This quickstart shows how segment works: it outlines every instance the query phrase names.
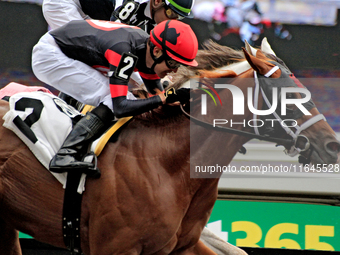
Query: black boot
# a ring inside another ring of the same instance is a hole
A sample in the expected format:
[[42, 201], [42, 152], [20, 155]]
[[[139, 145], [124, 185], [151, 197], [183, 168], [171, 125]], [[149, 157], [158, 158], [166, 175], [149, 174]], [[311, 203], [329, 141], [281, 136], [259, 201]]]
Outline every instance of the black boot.
[[[101, 134], [110, 126], [113, 114], [106, 106], [101, 105], [95, 109], [91, 112], [87, 113], [84, 117], [77, 122], [73, 129], [67, 137], [63, 144], [57, 153], [52, 159], [49, 166], [50, 171], [58, 173], [66, 172], [74, 170], [78, 170], [85, 173], [89, 176], [94, 177], [100, 177], [100, 172], [98, 168], [91, 162], [83, 162], [84, 158], [87, 154], [89, 146], [91, 142], [100, 137]], [[100, 113], [105, 113], [108, 111], [110, 112], [108, 118], [101, 118], [94, 114], [96, 111]], [[106, 120], [104, 123], [103, 119]], [[96, 109], [99, 108], [99, 111]]]

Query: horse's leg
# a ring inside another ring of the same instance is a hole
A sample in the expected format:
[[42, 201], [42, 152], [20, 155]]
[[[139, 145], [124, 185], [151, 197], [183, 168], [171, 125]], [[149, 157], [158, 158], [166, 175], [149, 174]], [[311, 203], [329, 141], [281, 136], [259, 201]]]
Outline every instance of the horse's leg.
[[195, 246], [193, 252], [193, 254], [198, 255], [216, 255], [216, 253], [207, 246], [200, 240], [199, 240]]
[[205, 227], [203, 231], [201, 234], [200, 240], [192, 247], [186, 250], [182, 251], [178, 251], [173, 253], [175, 255], [247, 255], [247, 253], [239, 248], [233, 245], [232, 245], [218, 237], [206, 228]]
[[247, 253], [241, 249], [223, 240], [210, 231], [206, 228], [204, 228], [202, 233], [200, 239], [203, 243], [215, 252], [216, 254], [221, 255], [246, 255]]
[[182, 250], [171, 253], [171, 255], [217, 255], [214, 251], [209, 248], [200, 240], [194, 245], [195, 246], [188, 248], [190, 249]]
[[1, 255], [22, 255], [22, 254], [19, 241], [19, 234], [11, 225], [7, 223], [2, 219], [0, 217], [0, 251]]

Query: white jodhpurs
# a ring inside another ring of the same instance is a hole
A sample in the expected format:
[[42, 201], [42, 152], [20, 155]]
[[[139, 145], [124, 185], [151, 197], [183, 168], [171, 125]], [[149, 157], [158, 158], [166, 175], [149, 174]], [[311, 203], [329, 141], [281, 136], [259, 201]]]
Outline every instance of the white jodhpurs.
[[82, 10], [79, 0], [44, 0], [42, 7], [44, 17], [51, 29], [54, 29], [62, 26], [70, 21], [75, 20], [84, 20], [89, 18], [89, 16], [85, 14]]
[[43, 82], [57, 89], [58, 90], [71, 96], [82, 103], [94, 106], [98, 106], [101, 102], [108, 106], [113, 111], [112, 99], [110, 93], [109, 78], [105, 76], [97, 70], [82, 62], [69, 58], [63, 53], [55, 42], [54, 38], [48, 33], [46, 33], [33, 48], [32, 59], [32, 69], [36, 77]]

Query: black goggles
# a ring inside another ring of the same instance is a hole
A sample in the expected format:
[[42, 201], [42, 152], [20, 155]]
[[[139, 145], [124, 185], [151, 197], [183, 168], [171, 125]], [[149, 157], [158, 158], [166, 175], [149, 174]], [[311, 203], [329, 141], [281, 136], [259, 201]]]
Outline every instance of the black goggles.
[[165, 59], [165, 62], [168, 68], [171, 69], [178, 69], [181, 65], [182, 64], [174, 60], [169, 58], [170, 59]]

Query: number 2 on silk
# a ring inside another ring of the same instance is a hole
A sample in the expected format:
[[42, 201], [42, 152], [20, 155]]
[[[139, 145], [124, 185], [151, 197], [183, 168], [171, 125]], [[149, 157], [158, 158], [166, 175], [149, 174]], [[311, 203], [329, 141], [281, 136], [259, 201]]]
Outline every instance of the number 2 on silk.
[[130, 53], [123, 53], [119, 63], [115, 72], [114, 71], [114, 76], [117, 78], [127, 81], [130, 77], [137, 63], [138, 59], [138, 57]]

